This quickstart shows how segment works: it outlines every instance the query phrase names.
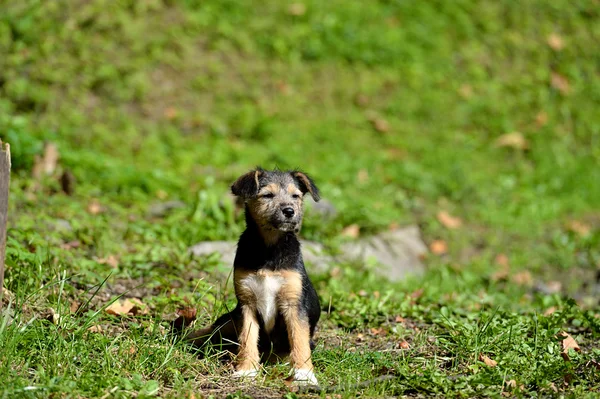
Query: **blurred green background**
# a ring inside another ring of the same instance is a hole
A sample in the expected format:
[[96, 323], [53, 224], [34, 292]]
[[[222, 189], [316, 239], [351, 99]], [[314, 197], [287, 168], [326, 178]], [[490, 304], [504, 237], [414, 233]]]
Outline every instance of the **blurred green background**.
[[[244, 224], [227, 194], [231, 181], [254, 166], [301, 169], [311, 175], [338, 213], [326, 219], [309, 209], [302, 235], [334, 247], [348, 238], [348, 225], [362, 237], [407, 224], [418, 224], [427, 243], [442, 242], [448, 247], [427, 257], [425, 301], [435, 302], [459, 287], [468, 306], [503, 264], [533, 274], [535, 280], [567, 275], [563, 291], [578, 292], [584, 279], [577, 273], [594, 272], [600, 265], [600, 7], [598, 0], [398, 1], [237, 1], [225, 0], [37, 1], [0, 1], [0, 138], [10, 143], [13, 157], [6, 287], [23, 298], [37, 294], [42, 308], [57, 298], [37, 291], [65, 272], [82, 287], [111, 278], [134, 279], [164, 289], [155, 306], [177, 303], [181, 298], [165, 287], [191, 270], [208, 270], [208, 264], [189, 259], [187, 247], [202, 240], [236, 239]], [[499, 287], [493, 302], [514, 310], [529, 306], [517, 301], [523, 287]], [[339, 291], [369, 287], [384, 290], [387, 284], [350, 273]], [[59, 158], [48, 173], [42, 172], [47, 144], [56, 145]], [[153, 205], [177, 200], [176, 208], [157, 216], [150, 211]], [[441, 210], [460, 220], [461, 227], [451, 228], [437, 216]], [[333, 288], [322, 286], [319, 293], [325, 301]], [[449, 286], [448, 274], [462, 283]]]

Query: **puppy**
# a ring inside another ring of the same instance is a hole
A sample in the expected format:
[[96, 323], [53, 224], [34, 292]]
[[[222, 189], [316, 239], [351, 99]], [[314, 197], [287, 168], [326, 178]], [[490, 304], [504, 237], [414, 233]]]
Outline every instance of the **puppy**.
[[300, 230], [303, 216], [303, 198], [308, 192], [315, 201], [319, 201], [319, 192], [313, 181], [304, 173], [297, 171], [268, 171], [258, 168], [238, 178], [231, 187], [232, 193], [244, 200], [245, 206], [246, 229], [240, 237], [234, 263], [234, 287], [238, 303], [234, 310], [218, 318], [212, 326], [191, 334], [188, 338], [198, 347], [208, 342], [238, 354], [235, 376], [253, 378], [257, 375], [260, 362], [273, 353], [279, 356], [289, 355], [296, 384], [318, 385], [311, 358], [312, 339], [320, 316], [320, 306], [318, 296], [306, 272], [297, 235]]

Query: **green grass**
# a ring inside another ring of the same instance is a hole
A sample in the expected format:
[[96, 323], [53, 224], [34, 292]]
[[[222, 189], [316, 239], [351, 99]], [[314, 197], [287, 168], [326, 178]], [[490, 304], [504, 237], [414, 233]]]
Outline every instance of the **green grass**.
[[[202, 240], [236, 239], [244, 225], [227, 194], [232, 180], [254, 166], [304, 169], [316, 179], [324, 197], [338, 209], [336, 217], [325, 220], [309, 208], [302, 235], [337, 249], [345, 226], [358, 224], [363, 237], [388, 229], [391, 224], [419, 224], [426, 242], [445, 240], [448, 254], [427, 256], [425, 276], [393, 284], [375, 276], [370, 265], [340, 264], [335, 272], [312, 276], [325, 308], [313, 361], [321, 383], [342, 397], [437, 396], [444, 397], [563, 395], [570, 397], [593, 396], [600, 388], [600, 313], [594, 276], [600, 264], [600, 126], [596, 105], [600, 100], [599, 9], [595, 1], [488, 1], [378, 2], [306, 1], [303, 5], [270, 1], [260, 6], [248, 1], [47, 2], [31, 1], [0, 3], [0, 138], [11, 143], [13, 159], [5, 286], [12, 294], [0, 322], [0, 396], [5, 397], [220, 397], [296, 397], [285, 384], [286, 365], [267, 366], [259, 384], [237, 385], [228, 380], [230, 365], [213, 357], [202, 360], [168, 333], [169, 322], [182, 305], [198, 308], [198, 324], [206, 324], [235, 301], [228, 279], [229, 267], [216, 258], [194, 259], [187, 248]], [[119, 296], [141, 298], [148, 314], [125, 318], [108, 315], [103, 309]], [[56, 143], [61, 157], [52, 175], [33, 178], [32, 169], [46, 142]], [[528, 141], [528, 149], [496, 146], [499, 136], [517, 131]], [[558, 332], [568, 331], [582, 348], [563, 360]], [[459, 229], [446, 229], [435, 216], [442, 209], [464, 221]], [[184, 205], [158, 217], [149, 213], [152, 204], [180, 200]], [[62, 193], [58, 177], [67, 170], [77, 179], [73, 196]], [[511, 266], [506, 280], [494, 276], [502, 267], [494, 260], [503, 253]], [[547, 294], [536, 287], [554, 279], [563, 283], [558, 293]], [[392, 373], [396, 378], [357, 389], [351, 385]], [[519, 271], [532, 274], [533, 283], [518, 282]], [[590, 228], [588, 233], [570, 227], [574, 220]], [[498, 362], [496, 367], [485, 366], [480, 353]], [[88, 210], [97, 201], [100, 213]]]

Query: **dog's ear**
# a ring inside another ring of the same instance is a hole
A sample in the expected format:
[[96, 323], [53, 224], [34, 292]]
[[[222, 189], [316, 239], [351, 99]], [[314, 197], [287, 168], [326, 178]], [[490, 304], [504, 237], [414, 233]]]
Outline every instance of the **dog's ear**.
[[244, 199], [248, 199], [253, 197], [257, 195], [259, 188], [259, 179], [264, 171], [260, 168], [256, 169], [245, 174], [240, 177], [232, 184], [231, 189], [232, 193], [236, 196], [240, 197]]
[[299, 184], [299, 187], [303, 194], [310, 193], [315, 202], [318, 202], [320, 199], [320, 194], [318, 189], [313, 181], [309, 176], [302, 172], [298, 171], [294, 171], [292, 174], [297, 180]]

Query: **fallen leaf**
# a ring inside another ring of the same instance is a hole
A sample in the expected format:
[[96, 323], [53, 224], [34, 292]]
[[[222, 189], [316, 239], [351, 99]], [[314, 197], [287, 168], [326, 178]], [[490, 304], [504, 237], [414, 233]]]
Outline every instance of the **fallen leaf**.
[[545, 284], [546, 292], [552, 294], [556, 293], [560, 293], [562, 290], [562, 283], [559, 281], [549, 281]]
[[562, 38], [557, 34], [553, 33], [549, 35], [547, 39], [547, 43], [553, 50], [558, 51], [562, 50], [564, 47], [564, 42]]
[[495, 263], [502, 267], [509, 267], [509, 258], [503, 253], [499, 253], [495, 258]]
[[81, 246], [81, 242], [78, 240], [74, 240], [61, 244], [60, 246], [62, 249], [69, 250], [73, 249], [78, 248]]
[[523, 271], [513, 275], [511, 278], [512, 282], [518, 285], [525, 286], [531, 286], [533, 282], [533, 278], [530, 272], [528, 271]]
[[571, 335], [564, 331], [563, 331], [559, 333], [559, 336], [564, 338], [562, 341], [562, 347], [563, 349], [561, 353], [562, 356], [565, 361], [570, 361], [570, 358], [568, 353], [570, 349], [572, 349], [578, 352], [582, 352], [578, 344], [575, 340]]
[[369, 179], [369, 175], [367, 170], [365, 169], [361, 169], [357, 174], [357, 180], [361, 183], [366, 183]]
[[331, 269], [330, 274], [331, 277], [337, 277], [341, 275], [342, 273], [342, 269], [340, 267], [336, 266], [335, 267]]
[[370, 100], [368, 96], [364, 94], [360, 93], [356, 95], [354, 99], [354, 103], [358, 106], [362, 107], [366, 107], [370, 102]]
[[133, 303], [134, 303], [134, 307], [128, 312], [135, 316], [140, 315], [145, 315], [149, 313], [149, 310], [147, 305], [145, 304], [140, 300], [136, 298], [133, 298], [129, 300]]
[[136, 307], [136, 303], [129, 299], [122, 300], [124, 301], [118, 300], [115, 301], [104, 310], [109, 314], [121, 316], [127, 315], [130, 312]]
[[119, 263], [117, 257], [113, 255], [110, 255], [106, 258], [99, 258], [95, 260], [100, 264], [106, 264], [110, 266], [112, 268], [117, 268]]
[[430, 249], [434, 255], [442, 255], [447, 253], [448, 251], [448, 247], [447, 243], [443, 240], [435, 240], [430, 243]]
[[352, 238], [357, 238], [360, 234], [360, 229], [359, 225], [355, 224], [351, 224], [343, 229], [341, 233], [342, 236]]
[[472, 97], [473, 95], [473, 89], [471, 85], [467, 84], [462, 84], [464, 85], [461, 85], [458, 91], [462, 98], [468, 99]]
[[294, 3], [289, 6], [288, 11], [289, 14], [295, 16], [301, 16], [305, 14], [306, 12], [306, 5], [302, 3]]
[[360, 290], [358, 293], [359, 296], [364, 297], [368, 296], [368, 292], [364, 290]]
[[591, 231], [591, 227], [585, 223], [577, 220], [572, 220], [567, 223], [567, 227], [569, 231], [575, 233], [581, 237], [585, 237], [589, 235]]
[[410, 348], [410, 344], [406, 341], [404, 340], [400, 342], [399, 347], [402, 349], [408, 349]]
[[442, 210], [437, 213], [437, 218], [440, 223], [445, 227], [449, 229], [456, 229], [462, 226], [462, 220], [459, 218], [451, 215], [446, 211]]
[[95, 215], [99, 214], [99, 213], [103, 212], [103, 208], [97, 199], [92, 199], [89, 203], [87, 207], [87, 210], [90, 214]]
[[71, 313], [76, 313], [81, 305], [81, 303], [75, 300], [72, 300], [69, 308]]
[[418, 299], [423, 295], [424, 291], [424, 289], [422, 288], [418, 288], [418, 289], [412, 292], [409, 296], [414, 300]]
[[550, 316], [554, 313], [556, 312], [557, 308], [555, 306], [551, 306], [544, 312], [544, 316]]
[[99, 325], [95, 325], [90, 327], [89, 326], [88, 331], [89, 331], [93, 333], [101, 333], [102, 331], [102, 327]]
[[356, 337], [359, 342], [363, 340], [364, 339], [364, 335], [362, 333], [358, 333]]
[[398, 323], [402, 323], [406, 320], [404, 318], [400, 316], [396, 316], [395, 318], [395, 322]]
[[37, 180], [43, 175], [51, 175], [56, 169], [59, 157], [58, 147], [54, 143], [48, 142], [44, 146], [43, 153], [41, 157], [36, 155], [34, 158], [34, 164], [32, 170], [32, 176]]
[[512, 132], [508, 133], [502, 135], [496, 139], [495, 144], [496, 147], [507, 147], [520, 150], [525, 150], [529, 148], [529, 144], [521, 132]]
[[538, 128], [546, 125], [548, 121], [548, 114], [544, 111], [540, 111], [536, 116], [535, 121], [536, 119], [536, 124]]
[[565, 76], [555, 72], [551, 72], [551, 86], [556, 89], [562, 94], [564, 95], [568, 95], [570, 93], [571, 89], [570, 84], [568, 80]]
[[514, 380], [510, 380], [506, 382], [506, 387], [509, 388], [513, 389], [516, 388], [517, 384], [515, 380], [513, 379]]
[[372, 124], [375, 130], [381, 133], [385, 133], [389, 132], [390, 128], [390, 126], [386, 119], [381, 118], [377, 118], [372, 121]]
[[382, 328], [371, 328], [370, 331], [372, 335], [385, 335], [385, 330]]
[[164, 115], [167, 119], [171, 120], [175, 119], [178, 115], [178, 111], [175, 107], [171, 106], [169, 107], [167, 107], [164, 111]]
[[497, 366], [497, 361], [494, 360], [489, 358], [489, 357], [480, 353], [479, 358], [479, 360], [484, 362], [488, 367], [493, 367]]

